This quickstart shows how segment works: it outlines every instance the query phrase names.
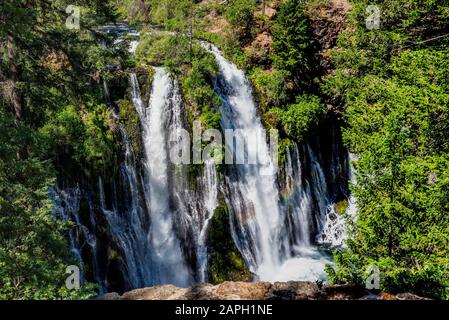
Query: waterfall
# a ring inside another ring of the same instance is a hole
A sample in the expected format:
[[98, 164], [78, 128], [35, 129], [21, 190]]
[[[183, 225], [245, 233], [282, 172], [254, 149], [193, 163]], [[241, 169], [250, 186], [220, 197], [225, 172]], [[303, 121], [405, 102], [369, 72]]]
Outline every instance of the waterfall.
[[[358, 210], [355, 197], [351, 194], [348, 201], [348, 207], [346, 211], [349, 218], [355, 221], [357, 214]], [[353, 167], [352, 162], [357, 161], [358, 158], [359, 157], [351, 153], [350, 152], [348, 157], [350, 161], [349, 168], [349, 179], [351, 184], [354, 185], [356, 184], [356, 180], [355, 171]]]
[[144, 188], [147, 206], [150, 213], [150, 228], [148, 236], [151, 248], [152, 285], [171, 283], [180, 286], [187, 286], [192, 282], [188, 269], [185, 265], [179, 239], [176, 234], [173, 215], [173, 211], [170, 207], [169, 168], [167, 133], [168, 125], [167, 117], [174, 102], [180, 99], [178, 94], [174, 94], [174, 82], [163, 68], [155, 68], [155, 73], [149, 105], [146, 109], [141, 100], [135, 74], [131, 75], [131, 79], [133, 98], [136, 108], [141, 120], [145, 159], [143, 165], [145, 172], [145, 184]]
[[[125, 148], [125, 159], [120, 168], [121, 176], [126, 187], [126, 195], [121, 196], [128, 199], [125, 212], [121, 212], [114, 204], [110, 209], [106, 207], [103, 180], [99, 177], [99, 189], [100, 209], [103, 213], [108, 223], [110, 230], [110, 235], [116, 245], [119, 249], [124, 265], [125, 271], [123, 275], [128, 289], [146, 286], [152, 282], [150, 266], [151, 262], [149, 242], [147, 238], [148, 232], [146, 213], [141, 204], [141, 199], [138, 187], [138, 182], [135, 165], [134, 155], [131, 148], [131, 144], [124, 128], [120, 125], [119, 127], [122, 139], [122, 143]], [[118, 198], [115, 194], [113, 198]]]
[[292, 147], [287, 149], [286, 156], [286, 161], [284, 167], [284, 189], [283, 193], [284, 202], [283, 209], [288, 215], [290, 223], [289, 233], [294, 237], [293, 242], [295, 246], [311, 246], [310, 236], [312, 233], [311, 229], [312, 225], [313, 211], [312, 202], [313, 200], [309, 183], [303, 176], [302, 170], [303, 170], [298, 146], [295, 142]]
[[[237, 224], [233, 226], [234, 234], [234, 239], [238, 238], [237, 244], [251, 270], [262, 280], [271, 280], [280, 266], [282, 252], [286, 250], [287, 243], [283, 240], [282, 230], [283, 218], [278, 204], [279, 198], [275, 175], [260, 175], [260, 168], [272, 164], [268, 145], [265, 140], [263, 128], [252, 95], [251, 87], [243, 72], [224, 58], [215, 46], [203, 44], [215, 57], [221, 74], [214, 85], [222, 100], [222, 129], [235, 129], [235, 139], [237, 143], [247, 142], [247, 137], [252, 137], [258, 143], [247, 143], [247, 159], [257, 159], [256, 165], [244, 164], [234, 165], [237, 178], [228, 184], [234, 199], [229, 201], [231, 212]], [[234, 201], [239, 198], [245, 201]]]
[[[238, 142], [245, 139], [238, 129], [243, 130], [248, 136], [256, 137], [258, 143], [248, 146], [246, 157], [251, 160], [257, 152], [259, 162], [255, 165], [234, 165], [234, 172], [226, 178], [228, 193], [226, 201], [231, 213], [231, 228], [234, 239], [250, 270], [256, 274], [258, 279], [267, 281], [310, 280], [323, 279], [325, 265], [330, 262], [329, 257], [324, 254], [312, 243], [314, 226], [321, 233], [329, 213], [328, 209], [331, 202], [325, 174], [322, 165], [310, 147], [306, 144], [303, 157], [308, 157], [310, 164], [310, 180], [303, 176], [303, 168], [301, 156], [297, 144], [293, 144], [292, 150], [288, 150], [283, 177], [261, 175], [259, 170], [262, 165], [270, 162], [269, 149], [265, 141], [265, 137], [260, 135], [262, 125], [252, 95], [252, 89], [243, 72], [224, 58], [216, 47], [202, 42], [203, 47], [214, 55], [220, 71], [214, 85], [222, 101], [222, 129], [237, 129], [234, 139]], [[279, 183], [284, 189], [279, 189]]]
[[[251, 86], [243, 72], [224, 58], [218, 49], [212, 45], [201, 43], [214, 56], [220, 71], [214, 82], [214, 88], [221, 98], [221, 126], [223, 130], [233, 129], [232, 140], [226, 139], [227, 148], [235, 151], [236, 145], [245, 145], [243, 164], [239, 158], [224, 174], [218, 174], [213, 159], [204, 160], [200, 170], [196, 170], [193, 177], [189, 166], [172, 163], [170, 158], [173, 144], [180, 141], [176, 135], [184, 129], [185, 113], [178, 84], [164, 68], [156, 68], [149, 101], [143, 102], [136, 73], [130, 73], [130, 90], [132, 102], [140, 119], [143, 160], [134, 155], [132, 146], [123, 124], [118, 124], [123, 150], [124, 161], [120, 166], [119, 179], [98, 178], [98, 186], [92, 188], [98, 190], [98, 204], [88, 199], [89, 223], [80, 220], [81, 189], [75, 188], [63, 196], [66, 205], [58, 205], [61, 217], [75, 221], [76, 227], [70, 233], [71, 249], [83, 268], [82, 260], [89, 249], [92, 276], [100, 285], [102, 292], [112, 287], [108, 281], [108, 270], [112, 252], [117, 251], [119, 258], [112, 268], [122, 274], [124, 290], [163, 284], [172, 284], [185, 287], [195, 282], [206, 282], [208, 271], [207, 239], [211, 219], [222, 195], [229, 210], [231, 235], [250, 270], [255, 276], [255, 280], [272, 281], [311, 280], [323, 279], [325, 264], [332, 262], [321, 248], [341, 245], [344, 234], [342, 221], [336, 211], [333, 184], [342, 173], [342, 155], [338, 146], [333, 149], [329, 165], [318, 143], [291, 144], [286, 151], [284, 163], [279, 173], [267, 175], [266, 170], [274, 165], [263, 127], [253, 96]], [[109, 101], [109, 91], [104, 81], [105, 97], [113, 108], [114, 116], [118, 119], [113, 103]], [[134, 39], [129, 45], [129, 52], [133, 53], [139, 43]], [[356, 210], [352, 196], [347, 211]], [[108, 251], [108, 258], [100, 254], [101, 250]]]
[[99, 292], [103, 293], [106, 291], [103, 277], [100, 274], [97, 252], [97, 241], [95, 233], [96, 224], [95, 217], [93, 213], [93, 207], [91, 201], [88, 201], [89, 213], [89, 227], [82, 222], [80, 216], [80, 205], [82, 197], [80, 188], [77, 185], [76, 187], [63, 190], [52, 190], [51, 197], [55, 204], [55, 208], [53, 214], [60, 219], [66, 221], [72, 220], [76, 225], [69, 232], [70, 250], [77, 261], [80, 268], [81, 282], [85, 282], [85, 265], [83, 260], [82, 249], [88, 247], [88, 252], [91, 256], [93, 276], [96, 281], [99, 285]]
[[199, 282], [207, 282], [207, 262], [208, 264], [207, 255], [207, 243], [206, 245], [209, 223], [218, 204], [217, 196], [218, 194], [218, 181], [215, 167], [215, 163], [213, 159], [207, 159], [204, 164], [204, 169], [202, 183], [204, 190], [204, 197], [203, 201], [205, 217], [203, 217], [198, 238], [197, 251], [197, 261], [199, 268]]

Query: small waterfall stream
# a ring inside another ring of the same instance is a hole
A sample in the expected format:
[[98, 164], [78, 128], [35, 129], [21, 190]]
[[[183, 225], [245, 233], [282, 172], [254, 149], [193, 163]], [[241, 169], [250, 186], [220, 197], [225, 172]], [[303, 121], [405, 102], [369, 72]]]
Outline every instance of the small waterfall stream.
[[203, 180], [204, 194], [204, 199], [205, 217], [203, 217], [198, 238], [197, 251], [197, 262], [199, 266], [199, 282], [206, 282], [208, 270], [207, 269], [207, 239], [209, 223], [213, 216], [215, 210], [218, 204], [218, 179], [215, 166], [215, 163], [213, 159], [207, 159], [204, 164]]

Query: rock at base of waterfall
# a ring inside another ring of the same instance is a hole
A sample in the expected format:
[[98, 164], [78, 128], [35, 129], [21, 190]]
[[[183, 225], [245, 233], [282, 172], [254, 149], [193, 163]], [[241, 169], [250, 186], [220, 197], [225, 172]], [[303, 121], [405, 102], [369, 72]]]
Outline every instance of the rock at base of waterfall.
[[96, 299], [107, 300], [214, 300], [374, 300], [425, 300], [426, 298], [420, 297], [410, 293], [390, 294], [382, 292], [374, 293], [368, 291], [360, 287], [345, 285], [328, 285], [320, 287], [317, 283], [302, 281], [277, 282], [273, 283], [265, 282], [237, 282], [227, 281], [218, 285], [204, 284], [199, 284], [195, 285], [190, 288], [181, 288], [171, 285], [165, 285], [139, 289], [134, 290], [127, 292], [120, 296], [116, 293], [108, 293], [104, 295], [96, 297]]

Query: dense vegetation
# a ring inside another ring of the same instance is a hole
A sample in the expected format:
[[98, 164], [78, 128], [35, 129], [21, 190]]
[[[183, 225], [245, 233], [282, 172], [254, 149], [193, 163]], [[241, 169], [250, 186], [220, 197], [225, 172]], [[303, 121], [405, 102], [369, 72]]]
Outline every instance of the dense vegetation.
[[245, 263], [232, 238], [229, 221], [229, 213], [226, 205], [220, 205], [215, 209], [214, 216], [211, 222], [208, 234], [209, 273], [209, 281], [214, 284], [218, 284], [228, 280], [241, 281], [251, 281], [252, 277], [245, 264]]
[[347, 249], [336, 254], [336, 267], [329, 269], [332, 281], [363, 284], [368, 266], [373, 265], [380, 268], [381, 288], [392, 292], [409, 291], [432, 297], [449, 298], [449, 276], [448, 261], [449, 227], [447, 198], [449, 193], [448, 176], [449, 168], [447, 123], [449, 112], [448, 78], [449, 74], [447, 38], [449, 6], [445, 1], [386, 1], [381, 4], [381, 29], [368, 31], [365, 26], [365, 9], [368, 1], [353, 1], [354, 6], [351, 16], [351, 23], [355, 30], [340, 35], [338, 44], [340, 48], [333, 54], [337, 72], [325, 82], [326, 90], [343, 109], [347, 127], [343, 135], [350, 151], [358, 155], [358, 160], [354, 162], [357, 182], [352, 188], [357, 199], [358, 211], [357, 221], [352, 225]]
[[0, 150], [0, 298], [77, 298], [91, 296], [93, 287], [87, 284], [81, 290], [69, 292], [65, 287], [66, 267], [74, 262], [69, 250], [67, 233], [71, 223], [60, 221], [52, 215], [53, 205], [50, 193], [62, 171], [68, 176], [77, 174], [77, 170], [100, 170], [110, 164], [112, 159], [111, 141], [114, 135], [110, 127], [111, 111], [105, 106], [100, 84], [100, 72], [117, 54], [100, 47], [98, 35], [90, 28], [112, 18], [110, 8], [102, 1], [76, 1], [82, 8], [81, 23], [84, 27], [79, 30], [70, 30], [65, 27], [66, 16], [65, 9], [72, 1], [35, 1], [8, 0], [0, 2], [0, 126], [1, 137]]
[[[381, 289], [391, 292], [407, 291], [438, 298], [449, 299], [449, 204], [449, 132], [449, 54], [448, 50], [449, 8], [447, 0], [341, 1], [349, 6], [348, 21], [324, 57], [314, 25], [316, 8], [326, 9], [327, 1], [284, 0], [280, 1], [229, 0], [225, 1], [161, 0], [111, 0], [47, 1], [3, 0], [0, 6], [0, 298], [84, 298], [94, 293], [93, 286], [86, 283], [82, 290], [69, 292], [64, 286], [66, 266], [73, 262], [68, 246], [67, 232], [71, 224], [54, 218], [51, 190], [62, 178], [69, 179], [81, 173], [85, 179], [93, 179], [117, 166], [119, 150], [117, 123], [102, 91], [102, 79], [114, 81], [117, 75], [108, 70], [108, 65], [120, 63], [125, 71], [120, 76], [126, 79], [126, 68], [137, 66], [146, 79], [146, 93], [151, 83], [152, 66], [165, 66], [178, 80], [186, 107], [188, 124], [199, 118], [204, 128], [219, 128], [220, 114], [216, 108], [220, 102], [211, 84], [218, 70], [214, 60], [194, 39], [203, 39], [216, 43], [229, 59], [245, 70], [254, 87], [264, 124], [281, 130], [281, 150], [292, 141], [300, 142], [317, 133], [327, 120], [343, 127], [343, 138], [349, 151], [355, 155], [356, 184], [350, 186], [358, 206], [357, 220], [347, 217], [348, 245], [335, 254], [335, 265], [327, 268], [330, 282], [364, 285], [368, 266], [378, 266], [381, 272]], [[210, 279], [216, 283], [226, 280], [248, 280], [250, 276], [230, 238], [226, 205], [222, 205], [216, 210], [210, 234]], [[95, 30], [95, 26], [118, 19], [127, 19], [142, 30], [142, 39], [133, 61], [121, 49], [112, 49], [112, 40]], [[131, 104], [123, 97], [113, 97], [119, 106], [119, 115], [137, 150], [139, 122]], [[81, 7], [81, 29], [70, 30], [65, 25], [65, 8], [73, 2]], [[371, 30], [366, 28], [367, 6], [377, 3], [380, 9], [380, 28]], [[155, 27], [175, 33], [152, 31]]]

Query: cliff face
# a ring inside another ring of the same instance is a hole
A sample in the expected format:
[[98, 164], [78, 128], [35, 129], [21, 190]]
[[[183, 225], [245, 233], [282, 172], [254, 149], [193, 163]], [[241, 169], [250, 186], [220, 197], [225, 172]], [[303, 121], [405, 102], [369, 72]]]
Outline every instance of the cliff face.
[[110, 293], [97, 297], [97, 299], [106, 300], [374, 300], [423, 300], [424, 298], [408, 293], [403, 293], [394, 295], [381, 292], [374, 294], [362, 288], [358, 287], [343, 285], [321, 286], [312, 282], [305, 282], [297, 281], [269, 283], [267, 282], [231, 282], [227, 281], [215, 286], [210, 284], [199, 284], [189, 288], [179, 288], [172, 285], [167, 285], [138, 289], [127, 292], [122, 295], [115, 293]]
[[313, 31], [314, 37], [318, 44], [318, 49], [320, 57], [320, 64], [327, 73], [332, 71], [331, 54], [332, 50], [337, 49], [337, 40], [339, 33], [348, 28], [347, 23], [347, 16], [352, 7], [350, 3], [346, 0], [329, 0], [329, 1], [315, 5], [311, 5], [308, 9], [308, 13]]

